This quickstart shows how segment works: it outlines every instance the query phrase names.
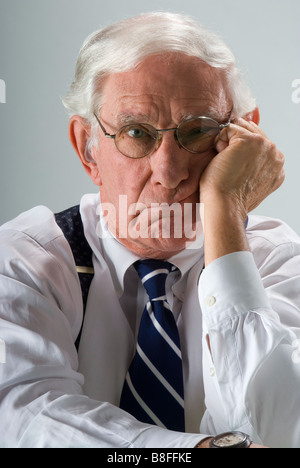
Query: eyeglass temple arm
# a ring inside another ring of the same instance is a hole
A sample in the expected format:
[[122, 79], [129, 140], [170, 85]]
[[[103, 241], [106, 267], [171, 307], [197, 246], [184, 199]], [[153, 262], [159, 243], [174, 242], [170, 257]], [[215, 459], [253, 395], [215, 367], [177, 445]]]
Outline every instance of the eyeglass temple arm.
[[108, 133], [95, 113], [94, 114], [94, 115], [101, 129], [107, 138], [115, 139], [115, 135], [112, 135]]
[[221, 124], [219, 127], [221, 131], [224, 128], [228, 127], [231, 123], [232, 116], [233, 112], [233, 107], [232, 107], [229, 117], [228, 122], [224, 124]]

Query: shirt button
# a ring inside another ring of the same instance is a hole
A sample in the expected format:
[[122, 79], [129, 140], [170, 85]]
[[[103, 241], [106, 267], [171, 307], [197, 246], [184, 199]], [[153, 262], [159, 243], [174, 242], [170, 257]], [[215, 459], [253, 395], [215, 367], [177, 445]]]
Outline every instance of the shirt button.
[[216, 368], [212, 367], [210, 369], [210, 376], [213, 377], [215, 376], [215, 369]]
[[208, 307], [212, 307], [216, 302], [216, 298], [213, 296], [207, 296], [205, 300], [205, 302]]

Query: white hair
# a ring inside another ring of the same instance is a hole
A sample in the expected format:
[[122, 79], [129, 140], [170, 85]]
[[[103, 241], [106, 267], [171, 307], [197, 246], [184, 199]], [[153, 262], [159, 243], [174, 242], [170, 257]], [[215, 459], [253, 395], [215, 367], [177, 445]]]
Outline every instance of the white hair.
[[235, 116], [240, 117], [253, 110], [256, 106], [255, 101], [235, 64], [235, 59], [232, 53], [224, 43], [217, 35], [206, 29], [190, 17], [171, 13], [148, 13], [124, 20], [91, 34], [84, 43], [79, 53], [74, 80], [63, 102], [70, 115], [79, 115], [92, 124], [94, 113], [98, 111], [101, 104], [101, 84], [108, 75], [132, 70], [142, 62], [148, 56], [172, 52], [180, 52], [190, 56], [197, 57], [214, 68], [224, 69], [234, 106]]

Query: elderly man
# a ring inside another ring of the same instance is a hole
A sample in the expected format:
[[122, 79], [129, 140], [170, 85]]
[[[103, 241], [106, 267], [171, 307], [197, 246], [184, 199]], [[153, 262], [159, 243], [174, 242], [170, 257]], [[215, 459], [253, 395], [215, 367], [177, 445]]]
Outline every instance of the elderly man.
[[[70, 139], [87, 173], [99, 189], [97, 194], [82, 197], [79, 217], [76, 207], [56, 216], [46, 207], [37, 207], [3, 226], [0, 231], [1, 400], [0, 445], [6, 447], [222, 447], [245, 448], [255, 444], [277, 447], [300, 447], [298, 337], [300, 333], [300, 240], [282, 221], [247, 215], [284, 182], [283, 156], [259, 127], [259, 110], [235, 67], [233, 56], [220, 39], [192, 20], [175, 14], [145, 14], [113, 25], [88, 37], [80, 53], [75, 77], [64, 103], [70, 113]], [[92, 280], [89, 286], [78, 278], [83, 273]]]

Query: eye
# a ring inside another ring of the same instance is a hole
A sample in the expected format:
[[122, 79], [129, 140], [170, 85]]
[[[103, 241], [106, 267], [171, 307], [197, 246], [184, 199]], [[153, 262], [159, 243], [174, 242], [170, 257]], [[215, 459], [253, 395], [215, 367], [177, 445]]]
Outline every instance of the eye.
[[215, 136], [218, 132], [218, 125], [209, 119], [199, 118], [197, 119], [193, 119], [183, 122], [179, 128], [179, 134], [181, 138], [187, 141], [198, 140], [204, 139], [213, 135]]
[[156, 130], [152, 126], [145, 124], [133, 124], [123, 127], [122, 132], [123, 137], [128, 139], [135, 140], [139, 141], [140, 140], [144, 141], [155, 140], [157, 139]]
[[134, 139], [140, 139], [144, 138], [149, 137], [149, 133], [141, 127], [131, 127], [126, 132], [128, 136]]
[[201, 128], [197, 127], [193, 128], [189, 129], [189, 131], [185, 134], [190, 137], [197, 136], [206, 132], [206, 129]]
[[185, 128], [180, 130], [180, 137], [186, 141], [191, 141], [201, 139], [207, 136], [207, 129], [195, 126], [195, 127], [190, 126], [190, 127]]

